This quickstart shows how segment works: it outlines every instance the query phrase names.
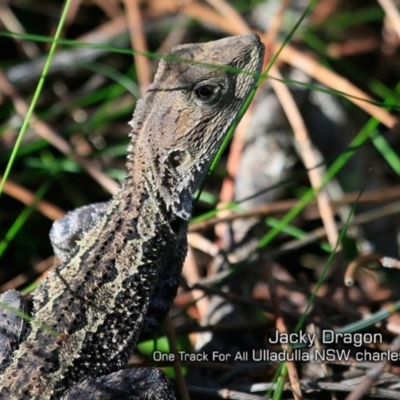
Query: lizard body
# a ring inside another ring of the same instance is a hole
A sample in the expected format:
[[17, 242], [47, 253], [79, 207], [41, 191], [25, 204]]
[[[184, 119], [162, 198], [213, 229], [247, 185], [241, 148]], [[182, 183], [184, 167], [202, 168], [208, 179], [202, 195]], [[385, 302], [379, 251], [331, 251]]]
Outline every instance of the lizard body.
[[[3, 357], [3, 374], [0, 380], [0, 399], [20, 400], [81, 399], [87, 398], [170, 399], [174, 397], [165, 378], [155, 369], [121, 370], [127, 362], [143, 330], [153, 330], [165, 316], [176, 294], [182, 266], [187, 251], [186, 234], [188, 221], [192, 210], [192, 197], [204, 178], [210, 163], [239, 110], [255, 83], [262, 62], [263, 48], [256, 35], [245, 35], [203, 44], [180, 45], [171, 50], [169, 56], [189, 61], [174, 61], [169, 58], [161, 61], [154, 82], [137, 105], [132, 122], [131, 142], [128, 149], [127, 177], [122, 188], [104, 209], [96, 224], [84, 234], [64, 260], [34, 293], [32, 315], [35, 321], [51, 328], [59, 334], [55, 336], [35, 323], [29, 323], [18, 347], [9, 357]], [[245, 70], [239, 73], [212, 67], [204, 64], [213, 64]]]

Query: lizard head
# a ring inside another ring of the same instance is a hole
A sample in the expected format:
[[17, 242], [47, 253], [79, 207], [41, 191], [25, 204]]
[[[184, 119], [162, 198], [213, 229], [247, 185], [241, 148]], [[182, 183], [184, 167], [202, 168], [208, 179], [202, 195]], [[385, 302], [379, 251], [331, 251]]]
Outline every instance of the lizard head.
[[173, 48], [160, 63], [153, 83], [145, 95], [138, 103], [131, 125], [133, 129], [132, 135], [131, 162], [140, 162], [140, 169], [151, 186], [151, 191], [160, 196], [170, 213], [187, 221], [191, 217], [193, 195], [202, 183], [211, 162], [219, 148], [227, 132], [255, 84], [262, 65], [263, 47], [257, 35], [249, 34], [224, 39], [207, 43], [182, 45]]

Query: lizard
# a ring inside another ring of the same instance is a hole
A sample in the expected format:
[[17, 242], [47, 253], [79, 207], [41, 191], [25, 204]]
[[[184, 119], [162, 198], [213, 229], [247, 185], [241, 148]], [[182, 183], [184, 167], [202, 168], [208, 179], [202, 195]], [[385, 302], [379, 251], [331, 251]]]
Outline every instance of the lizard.
[[[0, 338], [5, 344], [0, 350], [0, 400], [42, 400], [122, 399], [176, 399], [170, 384], [162, 372], [154, 368], [124, 368], [142, 333], [154, 329], [164, 318], [176, 294], [182, 267], [187, 251], [187, 228], [193, 206], [193, 196], [203, 181], [213, 158], [256, 83], [261, 68], [264, 48], [256, 34], [248, 34], [200, 44], [185, 44], [174, 47], [160, 63], [152, 84], [136, 106], [132, 121], [126, 166], [127, 174], [121, 189], [107, 205], [89, 206], [81, 212], [91, 215], [80, 238], [69, 252], [68, 245], [59, 251], [62, 261], [33, 293], [33, 305], [29, 312], [33, 321], [24, 324], [19, 316], [6, 309], [0, 312]], [[23, 302], [16, 290], [3, 294], [0, 300], [23, 311]], [[79, 219], [79, 212], [65, 216], [66, 222]], [[57, 238], [63, 229], [59, 227], [52, 236]], [[53, 334], [42, 326], [49, 327], [58, 334]]]

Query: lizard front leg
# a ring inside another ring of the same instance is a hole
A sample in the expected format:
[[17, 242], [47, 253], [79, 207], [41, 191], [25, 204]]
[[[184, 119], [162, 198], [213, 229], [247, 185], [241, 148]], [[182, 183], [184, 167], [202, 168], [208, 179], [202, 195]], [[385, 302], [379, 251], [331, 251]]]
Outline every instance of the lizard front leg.
[[69, 212], [63, 217], [54, 222], [50, 231], [50, 238], [54, 253], [59, 259], [63, 262], [76, 244], [77, 240], [81, 239], [84, 233], [92, 228], [103, 216], [109, 202], [101, 202], [83, 206]]
[[[170, 383], [163, 373], [155, 368], [132, 368], [113, 373], [93, 380], [88, 379], [76, 385], [62, 396], [62, 400], [80, 400], [95, 399], [110, 400], [114, 399], [137, 400], [171, 400], [175, 399]], [[80, 239], [85, 231], [89, 229], [103, 216], [107, 203], [97, 203], [82, 207], [70, 212], [64, 217], [54, 223], [50, 235], [54, 251], [61, 260], [65, 259], [74, 246], [76, 241]], [[27, 325], [25, 320], [14, 312], [14, 310], [24, 313], [28, 312], [25, 300], [17, 290], [10, 290], [0, 295], [0, 302], [9, 307], [0, 309], [0, 374], [5, 370], [12, 360], [12, 354], [18, 347], [26, 332]], [[159, 306], [153, 306], [147, 326], [153, 328], [160, 321], [154, 321], [155, 317], [153, 313]]]
[[[10, 290], [0, 295], [0, 374], [3, 373], [11, 361], [13, 352], [18, 348], [18, 346], [26, 332], [27, 327], [26, 320], [16, 313], [16, 311], [26, 314], [28, 308], [25, 300], [17, 290]], [[77, 240], [81, 238], [84, 232], [90, 229], [103, 215], [108, 203], [104, 202], [81, 207], [67, 214], [59, 220], [55, 221], [50, 233], [50, 237], [54, 252], [63, 262], [74, 246]]]
[[[85, 400], [89, 398], [105, 400], [109, 399], [144, 400], [171, 400], [175, 399], [170, 383], [163, 373], [155, 368], [131, 368], [100, 377], [96, 379], [88, 379], [76, 385], [63, 396], [62, 400]], [[175, 296], [179, 282], [180, 269], [186, 254], [187, 245], [186, 234], [186, 224], [182, 225], [177, 222], [177, 245], [166, 258], [165, 266], [149, 305], [149, 309], [146, 315], [141, 336], [145, 336], [154, 331], [165, 317]], [[108, 203], [104, 202], [84, 206], [69, 212], [62, 218], [54, 222], [50, 233], [50, 237], [54, 252], [63, 262], [79, 240], [82, 238], [83, 234], [97, 223], [105, 214]]]

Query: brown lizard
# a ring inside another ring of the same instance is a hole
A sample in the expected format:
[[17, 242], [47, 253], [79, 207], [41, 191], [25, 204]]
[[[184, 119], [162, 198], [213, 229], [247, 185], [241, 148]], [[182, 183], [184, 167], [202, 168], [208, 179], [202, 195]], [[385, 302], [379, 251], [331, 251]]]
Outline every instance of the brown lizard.
[[[87, 208], [80, 212], [95, 212], [92, 225], [69, 253], [62, 255], [63, 261], [34, 293], [32, 316], [35, 322], [25, 326], [5, 309], [0, 314], [0, 337], [6, 338], [10, 353], [0, 353], [0, 399], [22, 400], [43, 399], [175, 399], [170, 384], [160, 371], [153, 368], [123, 369], [143, 332], [154, 329], [165, 316], [176, 294], [182, 266], [187, 250], [186, 236], [188, 221], [191, 215], [193, 195], [200, 185], [217, 150], [255, 84], [262, 63], [263, 47], [256, 35], [250, 34], [207, 43], [176, 46], [160, 64], [154, 82], [137, 105], [132, 122], [131, 142], [128, 149], [127, 177], [119, 193], [105, 206]], [[20, 307], [17, 292], [8, 292], [0, 300], [7, 301], [7, 295], [16, 308]], [[43, 325], [51, 328], [57, 336], [45, 329]], [[69, 214], [67, 222], [74, 218]]]

